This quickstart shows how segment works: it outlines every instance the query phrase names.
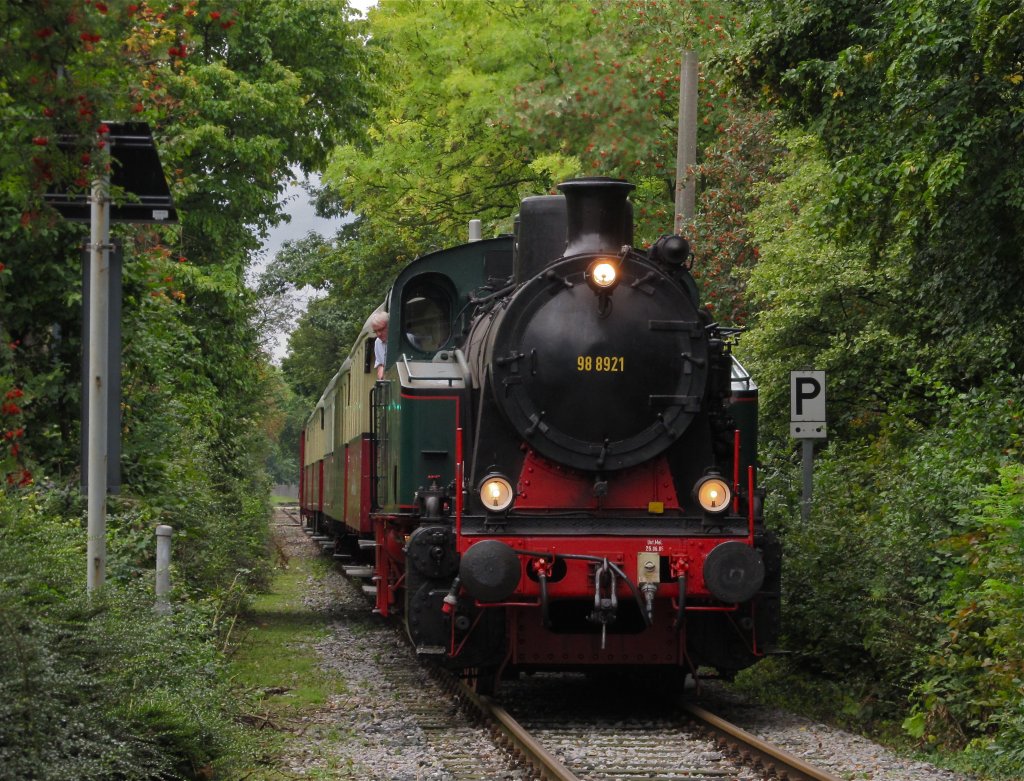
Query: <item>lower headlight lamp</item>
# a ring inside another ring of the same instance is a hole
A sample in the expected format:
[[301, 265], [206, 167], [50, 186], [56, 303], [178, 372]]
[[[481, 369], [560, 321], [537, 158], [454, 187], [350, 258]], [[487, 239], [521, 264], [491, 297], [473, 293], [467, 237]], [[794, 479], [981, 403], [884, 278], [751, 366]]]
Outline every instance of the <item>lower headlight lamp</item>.
[[721, 476], [712, 474], [702, 478], [695, 487], [694, 492], [698, 502], [706, 513], [719, 514], [728, 511], [732, 498], [732, 491], [728, 484]]
[[512, 504], [515, 493], [509, 480], [502, 475], [490, 475], [484, 479], [480, 486], [479, 491], [480, 500], [486, 509], [491, 512], [502, 512]]

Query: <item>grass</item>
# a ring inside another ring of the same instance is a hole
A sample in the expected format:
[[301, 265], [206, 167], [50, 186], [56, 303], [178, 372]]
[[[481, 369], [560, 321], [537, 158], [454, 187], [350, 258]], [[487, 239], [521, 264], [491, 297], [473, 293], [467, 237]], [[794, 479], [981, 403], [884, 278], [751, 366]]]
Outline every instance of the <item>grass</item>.
[[260, 765], [247, 778], [253, 781], [282, 777], [273, 768], [275, 757], [280, 755], [291, 732], [306, 714], [311, 714], [326, 706], [331, 696], [345, 691], [344, 680], [338, 675], [321, 669], [315, 647], [316, 642], [327, 635], [326, 621], [323, 615], [304, 606], [302, 598], [310, 583], [320, 581], [328, 564], [325, 559], [293, 557], [285, 561], [279, 561], [274, 570], [270, 590], [252, 599], [252, 605], [235, 629], [240, 639], [231, 657], [232, 676], [245, 698], [246, 721], [251, 725], [254, 739], [259, 745]]

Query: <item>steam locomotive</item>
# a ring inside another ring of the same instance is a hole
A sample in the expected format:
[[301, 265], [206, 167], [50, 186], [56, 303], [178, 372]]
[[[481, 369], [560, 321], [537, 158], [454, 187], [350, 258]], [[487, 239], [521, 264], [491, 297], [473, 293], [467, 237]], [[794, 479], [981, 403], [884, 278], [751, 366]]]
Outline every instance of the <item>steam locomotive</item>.
[[420, 256], [399, 273], [380, 309], [390, 314], [385, 380], [373, 373], [373, 334], [368, 324], [315, 407], [302, 434], [300, 503], [304, 522], [374, 597], [375, 612], [399, 618], [417, 652], [491, 690], [503, 676], [538, 670], [652, 669], [676, 679], [710, 668], [727, 677], [757, 661], [776, 642], [779, 630], [780, 545], [764, 524], [757, 475], [757, 387], [731, 353], [731, 330], [720, 327], [699, 302], [688, 243], [676, 235], [663, 236], [645, 252], [632, 246], [631, 183], [590, 177], [562, 183], [559, 195], [523, 199], [513, 235], [473, 242]]

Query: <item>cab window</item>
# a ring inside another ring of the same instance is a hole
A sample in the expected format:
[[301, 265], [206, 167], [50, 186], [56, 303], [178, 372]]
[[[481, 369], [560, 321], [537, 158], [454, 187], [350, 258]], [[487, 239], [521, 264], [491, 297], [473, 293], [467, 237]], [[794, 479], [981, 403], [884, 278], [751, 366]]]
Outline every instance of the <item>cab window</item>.
[[443, 347], [448, 341], [451, 334], [451, 311], [453, 297], [443, 278], [439, 277], [435, 279], [428, 276], [411, 281], [404, 289], [402, 307], [402, 331], [403, 341], [415, 350], [427, 353], [435, 352]]

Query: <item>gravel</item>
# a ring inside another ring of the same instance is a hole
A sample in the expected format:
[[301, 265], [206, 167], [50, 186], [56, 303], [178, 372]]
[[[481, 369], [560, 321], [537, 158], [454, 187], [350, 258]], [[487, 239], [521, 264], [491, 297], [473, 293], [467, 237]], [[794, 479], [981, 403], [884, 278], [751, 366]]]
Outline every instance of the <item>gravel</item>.
[[777, 709], [752, 703], [721, 686], [712, 684], [707, 686], [703, 702], [708, 709], [754, 735], [778, 746], [839, 778], [860, 781], [972, 781], [970, 776], [939, 768], [931, 764], [902, 756], [892, 750], [859, 735]]
[[[305, 606], [323, 614], [330, 633], [314, 645], [325, 669], [337, 673], [345, 682], [343, 693], [332, 697], [326, 707], [306, 716], [288, 745], [281, 767], [286, 776], [379, 781], [454, 781], [459, 780], [518, 781], [525, 776], [510, 768], [508, 757], [494, 746], [488, 733], [473, 724], [420, 665], [394, 626], [370, 612], [370, 604], [358, 585], [333, 569], [323, 578], [310, 578]], [[319, 550], [293, 523], [279, 522], [274, 529], [285, 556], [319, 556]]]

